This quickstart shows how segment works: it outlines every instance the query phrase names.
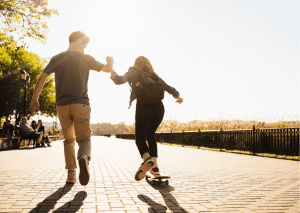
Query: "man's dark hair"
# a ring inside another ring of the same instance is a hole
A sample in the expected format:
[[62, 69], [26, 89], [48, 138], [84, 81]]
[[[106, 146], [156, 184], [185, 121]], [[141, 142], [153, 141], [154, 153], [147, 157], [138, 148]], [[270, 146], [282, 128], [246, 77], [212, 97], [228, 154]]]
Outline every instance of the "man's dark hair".
[[76, 31], [72, 33], [69, 37], [69, 42], [70, 44], [78, 40], [86, 41], [89, 42], [89, 37], [85, 35], [82, 31]]
[[25, 119], [26, 119], [28, 118], [24, 117], [23, 116], [22, 121]]

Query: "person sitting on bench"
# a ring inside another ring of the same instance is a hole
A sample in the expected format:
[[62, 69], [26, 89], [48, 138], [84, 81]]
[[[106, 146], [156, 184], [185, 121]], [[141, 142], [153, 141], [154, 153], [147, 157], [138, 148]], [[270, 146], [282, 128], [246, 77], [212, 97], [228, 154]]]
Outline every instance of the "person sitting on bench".
[[14, 136], [14, 131], [15, 129], [13, 125], [12, 125], [10, 120], [8, 120], [7, 123], [7, 137], [9, 141], [11, 141], [13, 136]]
[[38, 125], [37, 125], [35, 120], [32, 120], [31, 123], [31, 128], [36, 131], [37, 131], [37, 129]]
[[14, 135], [14, 126], [12, 125], [10, 120], [7, 120], [6, 125], [3, 126], [4, 135], [6, 135], [8, 140], [11, 141], [11, 140]]
[[41, 119], [39, 119], [38, 121], [37, 128], [38, 126], [37, 131], [38, 133], [42, 133], [43, 135], [42, 142], [43, 144], [41, 145], [45, 146], [44, 143], [47, 143], [47, 146], [50, 147], [51, 147], [49, 139], [47, 134], [45, 134], [45, 129]]
[[36, 140], [36, 146], [37, 148], [40, 144], [43, 136], [44, 135], [40, 133], [36, 133], [34, 129], [28, 125], [28, 121], [26, 117], [24, 117], [23, 116], [22, 121], [20, 124], [20, 130], [22, 133], [26, 138], [27, 139], [32, 139]]
[[7, 133], [7, 121], [5, 121], [3, 125], [2, 137], [6, 137]]

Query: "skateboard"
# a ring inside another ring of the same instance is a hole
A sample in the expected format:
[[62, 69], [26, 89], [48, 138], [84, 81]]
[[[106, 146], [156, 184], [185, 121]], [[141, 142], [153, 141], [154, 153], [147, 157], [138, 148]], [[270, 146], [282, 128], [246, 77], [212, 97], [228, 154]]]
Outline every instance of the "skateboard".
[[[167, 180], [171, 178], [168, 176], [150, 177], [152, 176], [146, 175], [146, 177], [145, 177], [147, 182], [150, 182], [151, 185], [153, 185], [157, 183], [162, 184], [160, 183], [165, 183], [167, 185], [169, 184], [169, 180]], [[164, 181], [162, 180], [167, 179]]]

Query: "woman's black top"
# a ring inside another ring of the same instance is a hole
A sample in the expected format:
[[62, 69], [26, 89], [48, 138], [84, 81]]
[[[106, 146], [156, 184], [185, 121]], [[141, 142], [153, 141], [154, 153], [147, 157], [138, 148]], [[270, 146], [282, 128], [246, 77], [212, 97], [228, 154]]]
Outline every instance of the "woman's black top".
[[[112, 72], [111, 79], [113, 80], [115, 84], [119, 85], [128, 82], [131, 84], [132, 88], [131, 94], [130, 97], [129, 108], [134, 100], [136, 99], [136, 90], [135, 92], [136, 87], [139, 83], [140, 82], [136, 81], [139, 74], [139, 71], [134, 67], [130, 67], [127, 73], [126, 72], [123, 76], [119, 76], [115, 71]], [[168, 92], [170, 94], [175, 98], [181, 97], [178, 91], [174, 88], [170, 86], [162, 79], [155, 73], [154, 73], [158, 78], [160, 83], [162, 83], [164, 90]]]
[[37, 132], [43, 132], [44, 135], [45, 133], [45, 131], [44, 126], [40, 126]]

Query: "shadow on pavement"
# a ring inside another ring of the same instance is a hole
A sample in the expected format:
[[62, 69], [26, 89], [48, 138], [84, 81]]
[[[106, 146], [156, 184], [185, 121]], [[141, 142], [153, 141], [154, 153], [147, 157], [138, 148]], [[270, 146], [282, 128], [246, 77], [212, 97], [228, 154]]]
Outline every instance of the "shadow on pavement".
[[154, 212], [165, 213], [166, 213], [167, 207], [163, 205], [161, 205], [161, 204], [154, 201], [152, 199], [145, 195], [140, 194], [136, 196], [142, 201], [146, 203], [151, 207], [148, 208], [148, 212], [154, 213], [153, 212], [154, 209], [156, 211]]
[[78, 211], [81, 207], [83, 204], [84, 199], [87, 197], [87, 193], [84, 191], [80, 191], [75, 195], [73, 200], [68, 202], [59, 208], [53, 211], [54, 212], [62, 212], [67, 211], [69, 213], [74, 213]]
[[[61, 198], [71, 190], [74, 185], [75, 184], [65, 184], [65, 186], [60, 188], [41, 202], [33, 209], [28, 213], [43, 212], [51, 212], [54, 207], [59, 199]], [[66, 203], [62, 206], [54, 211], [52, 212], [59, 212], [63, 211], [74, 212], [78, 211], [83, 204], [83, 200], [85, 199], [87, 195], [85, 191], [80, 191], [75, 195], [73, 200]]]
[[10, 149], [0, 150], [0, 154], [2, 152], [17, 151], [22, 151], [35, 150], [43, 148], [52, 148], [50, 147], [34, 147], [30, 146], [32, 147], [28, 147], [24, 148], [26, 147], [14, 148]]
[[149, 184], [149, 185], [160, 192], [163, 198], [166, 205], [167, 206], [161, 205], [161, 204], [154, 201], [152, 199], [145, 195], [139, 194], [137, 197], [142, 201], [146, 203], [150, 206], [148, 210], [148, 212], [153, 212], [154, 209], [155, 211], [156, 212], [161, 213], [165, 213], [167, 210], [167, 208], [173, 212], [175, 212], [181, 209], [182, 210], [185, 212], [189, 212], [182, 207], [180, 205], [177, 201], [176, 199], [170, 192], [175, 190], [172, 186], [168, 185], [166, 186], [156, 185], [152, 185], [147, 181]]

